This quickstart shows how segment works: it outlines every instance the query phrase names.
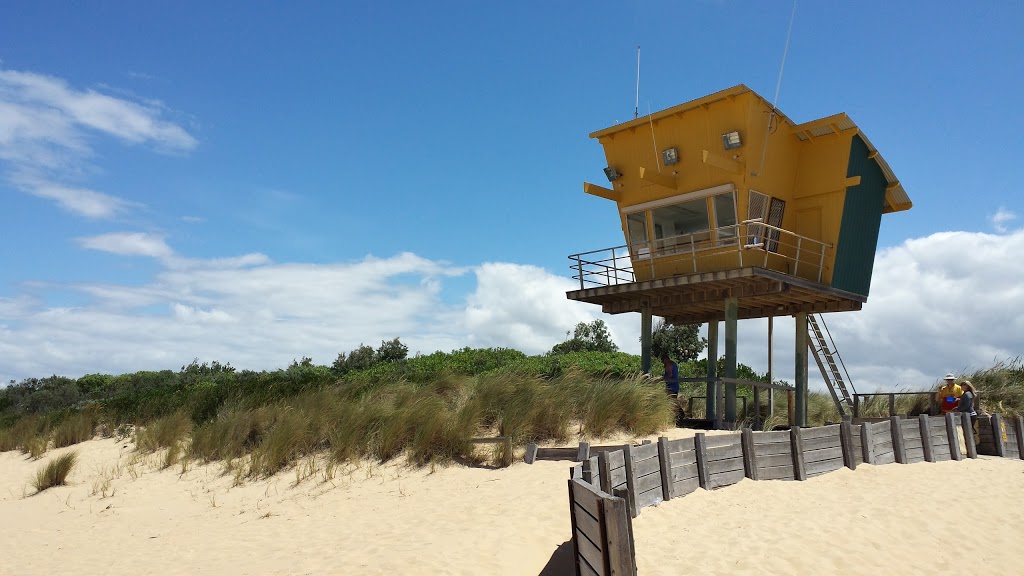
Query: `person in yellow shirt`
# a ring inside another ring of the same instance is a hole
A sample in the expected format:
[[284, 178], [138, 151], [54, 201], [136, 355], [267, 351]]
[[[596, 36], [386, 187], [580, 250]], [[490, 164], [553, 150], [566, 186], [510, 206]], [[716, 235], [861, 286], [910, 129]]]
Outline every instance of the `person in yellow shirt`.
[[959, 404], [959, 400], [963, 393], [962, 387], [956, 384], [955, 377], [952, 373], [948, 373], [944, 379], [944, 385], [942, 385], [936, 395], [938, 401], [940, 402], [942, 414], [957, 411]]

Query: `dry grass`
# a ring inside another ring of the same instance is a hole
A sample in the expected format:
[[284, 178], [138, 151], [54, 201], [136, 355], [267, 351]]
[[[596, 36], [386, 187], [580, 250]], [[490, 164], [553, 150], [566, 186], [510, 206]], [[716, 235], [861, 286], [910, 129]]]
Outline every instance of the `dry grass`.
[[189, 417], [183, 413], [179, 412], [156, 420], [142, 428], [137, 429], [135, 433], [135, 442], [138, 450], [148, 453], [164, 448], [173, 448], [189, 434], [192, 428], [192, 423]]
[[38, 493], [55, 486], [65, 485], [67, 477], [77, 462], [77, 452], [69, 452], [55, 458], [37, 471], [36, 476], [32, 479], [32, 484]]
[[97, 425], [97, 417], [95, 411], [91, 410], [84, 410], [68, 417], [55, 428], [53, 432], [53, 448], [59, 448], [66, 447], [93, 439]]

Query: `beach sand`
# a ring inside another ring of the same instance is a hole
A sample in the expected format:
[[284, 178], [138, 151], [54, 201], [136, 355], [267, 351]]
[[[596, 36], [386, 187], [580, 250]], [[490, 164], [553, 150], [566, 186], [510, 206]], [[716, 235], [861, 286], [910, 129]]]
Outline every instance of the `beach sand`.
[[[272, 478], [236, 484], [222, 463], [160, 469], [161, 453], [140, 457], [131, 442], [103, 439], [48, 452], [37, 462], [15, 452], [0, 453], [0, 574], [370, 574], [549, 575], [573, 573], [567, 483], [569, 463], [543, 461], [497, 470], [459, 466], [413, 469], [400, 464], [345, 466], [326, 479], [324, 462], [305, 462]], [[976, 461], [858, 467], [801, 482], [743, 482], [711, 493], [702, 491], [644, 510], [634, 523], [639, 574], [946, 574], [999, 570], [1003, 573], [1024, 573], [1024, 555], [1016, 551], [1024, 533], [1024, 462], [988, 458]], [[67, 485], [34, 495], [28, 478], [53, 457], [75, 449], [81, 458]], [[693, 433], [681, 430], [670, 433], [675, 437]]]

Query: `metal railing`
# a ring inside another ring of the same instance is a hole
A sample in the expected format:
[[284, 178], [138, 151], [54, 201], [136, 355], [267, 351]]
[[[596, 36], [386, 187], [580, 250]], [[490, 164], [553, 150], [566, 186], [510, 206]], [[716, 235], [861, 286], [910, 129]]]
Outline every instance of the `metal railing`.
[[896, 396], [927, 396], [929, 405], [929, 414], [936, 414], [938, 410], [938, 404], [936, 398], [937, 391], [906, 392], [889, 392], [867, 393], [857, 393], [853, 394], [853, 417], [857, 418], [861, 417], [862, 406], [869, 398], [879, 396], [887, 397], [888, 401], [888, 416], [892, 416], [897, 415], [896, 408]]
[[580, 289], [598, 286], [607, 286], [635, 282], [635, 266], [649, 266], [650, 277], [655, 278], [655, 265], [691, 261], [694, 274], [701, 271], [700, 261], [734, 254], [739, 268], [759, 265], [765, 268], [774, 269], [772, 265], [777, 258], [787, 274], [798, 275], [801, 269], [811, 268], [810, 277], [820, 282], [827, 252], [833, 245], [755, 220], [703, 231], [635, 243], [570, 255], [571, 268], [575, 273], [572, 278], [579, 281]]

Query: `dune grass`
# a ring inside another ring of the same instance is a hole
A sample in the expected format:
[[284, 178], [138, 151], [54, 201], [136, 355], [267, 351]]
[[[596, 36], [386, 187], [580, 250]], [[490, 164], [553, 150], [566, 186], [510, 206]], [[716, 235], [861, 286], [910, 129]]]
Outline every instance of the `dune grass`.
[[59, 448], [66, 447], [93, 439], [98, 422], [95, 411], [89, 410], [83, 410], [64, 419], [53, 431], [53, 448]]
[[53, 487], [58, 486], [65, 485], [68, 476], [76, 464], [78, 456], [77, 452], [69, 452], [55, 458], [38, 470], [31, 483], [38, 493]]

